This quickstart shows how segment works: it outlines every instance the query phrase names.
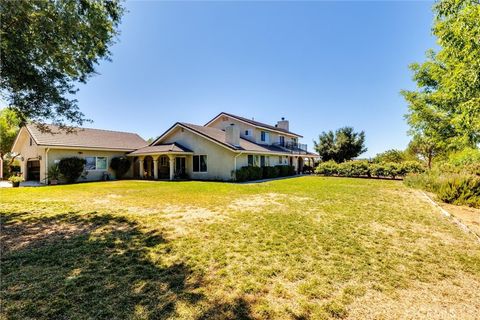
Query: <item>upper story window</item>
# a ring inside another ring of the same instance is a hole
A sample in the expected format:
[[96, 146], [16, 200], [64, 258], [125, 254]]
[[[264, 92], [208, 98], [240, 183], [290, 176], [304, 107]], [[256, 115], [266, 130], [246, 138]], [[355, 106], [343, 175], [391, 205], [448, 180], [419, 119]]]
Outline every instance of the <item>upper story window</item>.
[[33, 144], [33, 141], [31, 137], [30, 139], [30, 146], [34, 145]]
[[261, 131], [261, 142], [269, 143], [269, 133], [265, 131]]
[[285, 146], [285, 137], [283, 136], [279, 136], [279, 145], [281, 146]]

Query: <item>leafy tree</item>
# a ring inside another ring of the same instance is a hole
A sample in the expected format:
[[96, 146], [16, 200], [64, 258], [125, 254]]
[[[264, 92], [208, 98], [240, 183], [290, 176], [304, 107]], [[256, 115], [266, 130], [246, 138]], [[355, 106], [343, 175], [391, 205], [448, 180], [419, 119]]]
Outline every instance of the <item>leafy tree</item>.
[[319, 136], [319, 140], [314, 142], [314, 148], [319, 154], [323, 161], [333, 160], [337, 162], [343, 162], [354, 158], [367, 151], [364, 145], [365, 139], [365, 132], [356, 133], [352, 127], [344, 127], [335, 131], [323, 132]]
[[450, 150], [466, 147], [476, 147], [480, 141], [480, 10], [480, 5], [478, 0], [440, 0], [434, 7], [435, 16], [433, 33], [437, 38], [441, 49], [437, 52], [430, 50], [427, 54], [427, 59], [423, 64], [414, 63], [410, 67], [413, 72], [413, 78], [419, 89], [412, 91], [401, 91], [409, 106], [409, 112], [406, 117], [411, 127], [410, 134], [415, 135], [421, 135], [423, 139], [427, 139], [429, 145], [434, 144], [439, 148]]
[[2, 55], [0, 74], [0, 91], [2, 96], [22, 120], [32, 120], [38, 122], [49, 121], [63, 127], [69, 122], [81, 125], [86, 120], [77, 105], [77, 101], [71, 98], [77, 91], [75, 83], [85, 83], [95, 72], [95, 66], [102, 59], [109, 59], [111, 54], [108, 48], [113, 42], [118, 33], [117, 28], [124, 10], [118, 0], [86, 0], [78, 1], [60, 0], [56, 1], [0, 0], [0, 51]]
[[433, 140], [423, 136], [415, 135], [411, 142], [408, 144], [407, 150], [409, 153], [417, 155], [421, 159], [425, 161], [429, 169], [431, 169], [433, 159], [445, 151]]
[[5, 109], [0, 110], [0, 178], [3, 178], [4, 169], [4, 164], [5, 156], [10, 153], [12, 146], [20, 128], [21, 122], [14, 111], [8, 108], [3, 108]]
[[377, 154], [373, 160], [373, 161], [378, 163], [385, 162], [390, 162], [399, 163], [403, 162], [407, 160], [407, 157], [404, 151], [393, 149], [386, 151], [382, 153]]

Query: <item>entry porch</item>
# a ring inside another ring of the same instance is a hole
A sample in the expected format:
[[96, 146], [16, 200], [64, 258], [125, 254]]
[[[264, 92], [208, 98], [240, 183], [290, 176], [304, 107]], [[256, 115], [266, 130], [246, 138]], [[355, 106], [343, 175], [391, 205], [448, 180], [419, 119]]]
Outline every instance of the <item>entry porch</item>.
[[159, 180], [157, 179], [170, 180], [187, 179], [189, 174], [188, 170], [189, 166], [188, 165], [192, 160], [193, 152], [175, 143], [174, 144], [150, 146], [139, 149], [129, 154], [134, 159], [133, 164], [133, 176], [142, 179], [150, 179]]

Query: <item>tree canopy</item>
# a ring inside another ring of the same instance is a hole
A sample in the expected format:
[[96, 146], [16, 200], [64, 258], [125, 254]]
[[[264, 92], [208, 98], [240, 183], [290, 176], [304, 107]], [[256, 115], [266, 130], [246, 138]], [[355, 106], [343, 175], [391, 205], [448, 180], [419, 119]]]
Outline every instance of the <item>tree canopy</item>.
[[314, 140], [314, 148], [316, 152], [318, 152], [323, 162], [324, 161], [333, 160], [337, 162], [343, 162], [354, 158], [367, 151], [364, 144], [365, 142], [365, 132], [356, 133], [352, 127], [344, 127], [335, 131], [323, 132], [319, 136], [318, 142]]
[[124, 10], [118, 0], [84, 0], [78, 1], [60, 0], [54, 1], [0, 0], [0, 49], [2, 53], [0, 75], [0, 92], [3, 98], [22, 120], [31, 120], [39, 122], [50, 122], [65, 127], [66, 122], [81, 125], [87, 120], [79, 109], [76, 100], [72, 98], [77, 91], [75, 84], [84, 83], [95, 73], [95, 67], [101, 59], [110, 59], [109, 46], [113, 44], [118, 33], [118, 26]]
[[9, 153], [20, 128], [21, 121], [20, 120], [15, 112], [9, 108], [5, 108], [0, 110], [0, 158], [3, 158], [5, 154]]
[[413, 72], [413, 78], [417, 85], [417, 90], [410, 91], [404, 90], [402, 94], [408, 103], [409, 111], [406, 117], [411, 127], [410, 133], [420, 139], [445, 150], [457, 150], [466, 147], [476, 147], [480, 142], [480, 6], [478, 0], [440, 0], [434, 7], [435, 18], [433, 32], [441, 49], [437, 52], [430, 50], [427, 54], [427, 60], [423, 63], [414, 63], [410, 67]]

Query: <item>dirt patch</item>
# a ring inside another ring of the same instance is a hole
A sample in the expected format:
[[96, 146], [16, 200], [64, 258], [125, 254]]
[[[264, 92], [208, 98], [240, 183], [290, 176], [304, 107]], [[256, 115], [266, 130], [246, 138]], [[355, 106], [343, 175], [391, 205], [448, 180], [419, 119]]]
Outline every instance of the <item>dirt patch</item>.
[[464, 206], [460, 206], [449, 204], [443, 203], [439, 203], [439, 205], [457, 218], [461, 220], [461, 222], [468, 226], [469, 228], [479, 236], [480, 236], [480, 209], [477, 209]]
[[[448, 279], [434, 283], [423, 283], [417, 282], [411, 289], [402, 289], [396, 292], [392, 295], [387, 295], [381, 292], [373, 290], [369, 290], [364, 296], [355, 300], [349, 307], [349, 314], [348, 319], [466, 319], [477, 319], [480, 312], [480, 281], [472, 276], [465, 274], [460, 274], [452, 279]], [[477, 303], [472, 303], [472, 301], [477, 301]]]
[[242, 198], [237, 199], [228, 205], [228, 208], [237, 211], [249, 211], [258, 212], [262, 211], [266, 207], [272, 206], [276, 206], [280, 207], [283, 206], [285, 201], [296, 202], [304, 202], [312, 199], [306, 197], [276, 193], [265, 193], [267, 194], [252, 195]]

